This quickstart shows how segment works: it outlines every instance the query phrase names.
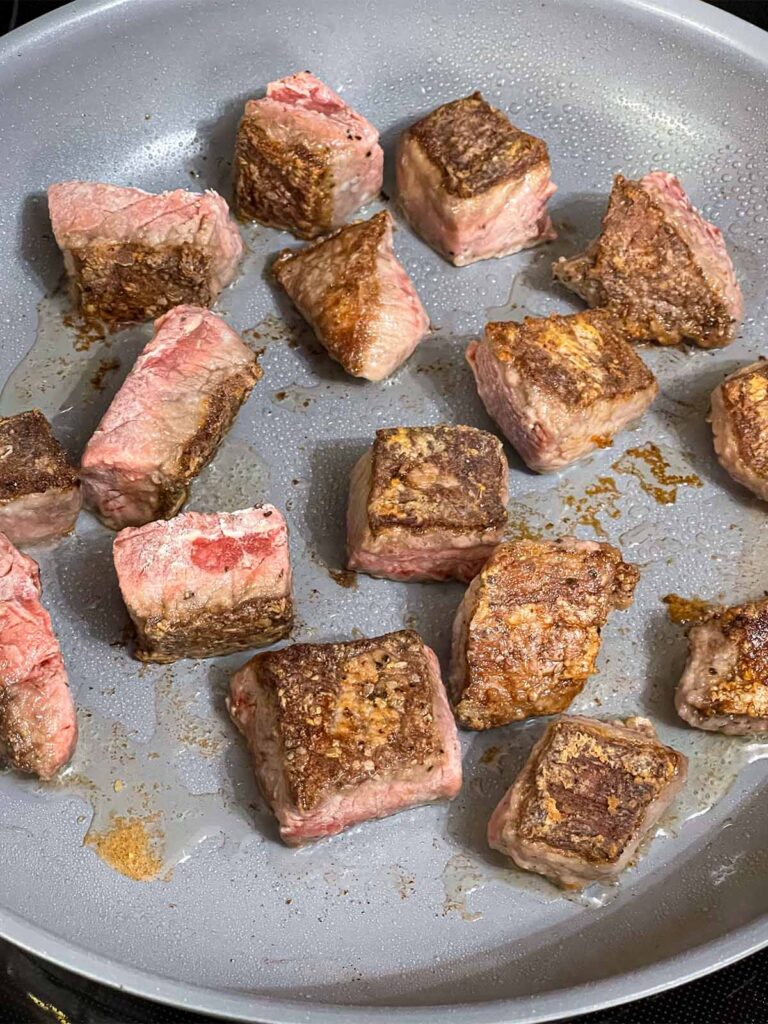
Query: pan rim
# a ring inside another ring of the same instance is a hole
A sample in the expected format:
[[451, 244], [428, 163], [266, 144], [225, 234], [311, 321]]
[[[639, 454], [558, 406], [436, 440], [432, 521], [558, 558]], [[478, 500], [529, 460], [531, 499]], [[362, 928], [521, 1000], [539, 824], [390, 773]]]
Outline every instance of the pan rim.
[[[428, 1006], [315, 1003], [211, 988], [172, 980], [142, 969], [130, 967], [70, 942], [0, 907], [0, 937], [30, 953], [81, 976], [135, 996], [224, 1019], [265, 1024], [322, 1024], [332, 1021], [342, 1024], [359, 1024], [359, 1020], [392, 1020], [395, 1013], [399, 1024], [414, 1024], [451, 1016], [465, 1024], [534, 1024], [620, 1005], [679, 986], [739, 960], [768, 946], [768, 913], [714, 940], [634, 971], [621, 973], [596, 981], [521, 998], [462, 1004], [437, 1004]], [[700, 0], [620, 0], [622, 8], [652, 12], [664, 19], [685, 24], [716, 39], [768, 70], [768, 33]], [[34, 59], [29, 50], [46, 37], [71, 30], [75, 25], [110, 10], [128, 10], [129, 0], [73, 0], [62, 8], [39, 17], [0, 39], [0, 69], [8, 72], [12, 60]], [[142, 0], [144, 5], [165, 4], [169, 0]]]
[[[167, 979], [145, 970], [119, 965], [122, 980], [109, 976], [117, 962], [61, 939], [49, 931], [29, 923], [13, 913], [0, 909], [0, 936], [24, 950], [65, 969], [128, 994], [221, 1019], [264, 1024], [325, 1024], [332, 1021], [344, 1024], [359, 1024], [361, 1019], [391, 1021], [396, 1012], [398, 1024], [422, 1024], [438, 1013], [443, 1017], [454, 1016], [464, 1024], [538, 1024], [585, 1012], [592, 1012], [627, 1003], [677, 987], [737, 961], [768, 946], [768, 913], [720, 938], [634, 971], [620, 973], [604, 979], [523, 998], [461, 1004], [437, 1004], [427, 1006], [315, 1003], [217, 990]], [[687, 966], [680, 972], [675, 965], [683, 963]]]

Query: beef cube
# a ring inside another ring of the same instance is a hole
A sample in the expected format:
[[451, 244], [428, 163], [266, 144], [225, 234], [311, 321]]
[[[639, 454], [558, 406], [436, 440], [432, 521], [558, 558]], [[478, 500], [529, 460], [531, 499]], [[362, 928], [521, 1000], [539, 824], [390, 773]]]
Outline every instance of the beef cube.
[[82, 457], [81, 472], [85, 501], [108, 527], [119, 529], [173, 516], [186, 500], [188, 485], [214, 453], [261, 373], [254, 354], [222, 319], [205, 309], [180, 305], [155, 322], [155, 336], [149, 341], [99, 424]]
[[35, 409], [0, 419], [0, 529], [14, 545], [31, 545], [49, 542], [70, 533], [74, 528], [82, 503], [79, 478], [66, 453], [54, 435], [46, 418], [39, 410]]
[[348, 515], [348, 567], [377, 576], [400, 580], [442, 580], [454, 578], [467, 582], [478, 572], [502, 537], [506, 521], [508, 469], [500, 442], [487, 432], [466, 426], [439, 425], [427, 427], [378, 429], [373, 447], [359, 460], [352, 475]]
[[504, 322], [487, 324], [482, 342], [473, 341], [467, 349], [467, 359], [475, 375], [478, 391], [488, 412], [530, 468], [541, 473], [561, 469], [599, 447], [609, 445], [615, 434], [644, 413], [658, 393], [657, 381], [628, 342], [622, 322], [606, 311], [599, 310], [564, 316], [553, 314], [545, 318], [526, 317], [522, 323]]
[[622, 561], [621, 553], [612, 545], [566, 538], [555, 541], [523, 541], [499, 545], [466, 592], [454, 622], [450, 686], [459, 723], [469, 729], [486, 729], [534, 716], [548, 715], [565, 710], [592, 674], [600, 645], [600, 631], [612, 610], [630, 606], [638, 577], [638, 569]]
[[479, 93], [445, 104], [411, 126], [400, 139], [396, 161], [398, 201], [412, 227], [432, 248], [458, 267], [488, 258], [500, 257], [557, 237], [545, 206], [557, 187], [551, 182], [548, 149], [543, 141], [516, 128], [502, 112], [489, 105]]
[[240, 216], [276, 228], [285, 229], [302, 238], [313, 238], [339, 227], [349, 216], [377, 196], [382, 186], [383, 158], [378, 131], [335, 92], [307, 71], [268, 84], [265, 98], [247, 101], [237, 134], [234, 166], [236, 207]]
[[46, 779], [52, 778], [72, 757], [77, 739], [77, 722], [75, 709], [59, 645], [54, 633], [49, 615], [40, 602], [42, 592], [38, 564], [17, 550], [4, 534], [0, 533], [0, 758], [16, 769]]
[[456, 797], [461, 785], [461, 756], [455, 725], [445, 693], [436, 656], [414, 631], [405, 630], [370, 639], [330, 644], [301, 644], [257, 655], [233, 676], [230, 687], [229, 712], [250, 746], [259, 784], [279, 823], [281, 838], [291, 846], [337, 834], [350, 826], [428, 802]]
[[729, 376], [716, 388], [711, 397], [711, 420], [715, 449], [720, 463], [733, 478], [763, 500], [768, 502], [768, 362], [762, 360], [742, 368]]
[[150, 320], [183, 303], [209, 306], [234, 277], [243, 253], [242, 239], [223, 198], [211, 190], [201, 194], [178, 190], [155, 195], [139, 189], [92, 182], [72, 181], [52, 185], [47, 192], [54, 237], [63, 253], [74, 302], [86, 319], [114, 325]]
[[655, 171], [634, 182], [617, 174], [599, 236], [582, 255], [558, 260], [553, 267], [555, 277], [593, 306], [606, 307], [628, 321], [628, 328], [636, 340], [652, 340], [664, 345], [673, 345], [687, 339], [705, 348], [724, 346], [733, 341], [743, 314], [743, 300], [721, 232], [693, 207], [677, 178], [670, 173]]
[[635, 856], [640, 843], [681, 790], [687, 775], [687, 757], [659, 742], [648, 719], [630, 718], [624, 723], [565, 716], [550, 724], [534, 747], [525, 766], [492, 815], [488, 828], [489, 846], [512, 858], [519, 867], [544, 875], [564, 889], [580, 889], [593, 882], [610, 880], [619, 875]]
[[354, 223], [298, 252], [283, 251], [273, 265], [275, 277], [307, 320], [330, 355], [351, 375], [377, 381], [389, 376], [409, 357], [429, 329], [429, 319], [407, 274], [394, 255], [392, 240], [393, 221], [389, 212], [382, 212], [367, 221]]
[[187, 513], [170, 520], [122, 530], [114, 540], [113, 555], [121, 592], [138, 635], [136, 656], [144, 661], [171, 662], [184, 657], [203, 658], [270, 644], [287, 636], [292, 624], [293, 612], [287, 527], [280, 512], [269, 504], [230, 513]]
[[753, 734], [768, 731], [768, 598], [756, 602], [723, 609], [714, 609], [707, 620], [692, 626], [689, 635], [689, 658], [677, 689], [675, 699], [676, 708], [681, 718], [696, 728], [733, 735]]

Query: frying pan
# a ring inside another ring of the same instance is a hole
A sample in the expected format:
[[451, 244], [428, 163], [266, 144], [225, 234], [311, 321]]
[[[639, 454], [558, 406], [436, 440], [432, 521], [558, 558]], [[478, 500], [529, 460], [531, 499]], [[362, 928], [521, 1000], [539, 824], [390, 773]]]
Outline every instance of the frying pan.
[[[9, 772], [0, 776], [0, 933], [69, 969], [148, 997], [246, 1021], [536, 1022], [620, 1002], [690, 979], [755, 950], [768, 939], [763, 743], [694, 732], [674, 718], [671, 695], [685, 657], [685, 639], [659, 600], [670, 591], [731, 602], [761, 594], [767, 586], [765, 508], [730, 481], [715, 462], [705, 420], [709, 393], [724, 374], [761, 353], [766, 329], [768, 130], [768, 48], [764, 34], [701, 3], [564, 0], [532, 3], [391, 1], [81, 0], [10, 35], [0, 43], [0, 361], [3, 416], [37, 404], [76, 456], [149, 334], [144, 326], [105, 340], [86, 339], [64, 323], [60, 257], [51, 238], [43, 190], [55, 179], [89, 178], [159, 189], [212, 187], [228, 194], [233, 135], [243, 102], [273, 78], [308, 66], [380, 127], [388, 151], [404, 126], [438, 104], [476, 89], [549, 144], [558, 191], [551, 206], [561, 237], [545, 248], [459, 270], [446, 265], [401, 225], [395, 244], [431, 314], [435, 331], [394, 379], [378, 386], [351, 380], [326, 358], [264, 276], [268, 258], [292, 239], [264, 228], [242, 228], [249, 250], [241, 278], [216, 307], [262, 352], [265, 375], [220, 451], [194, 487], [189, 508], [228, 509], [267, 499], [285, 509], [291, 528], [298, 614], [295, 638], [320, 642], [414, 625], [446, 662], [451, 618], [463, 592], [458, 585], [408, 585], [341, 575], [347, 473], [379, 426], [450, 421], [489, 427], [461, 353], [485, 321], [579, 308], [549, 277], [552, 258], [575, 251], [595, 233], [614, 172], [635, 176], [657, 166], [679, 173], [694, 201], [724, 230], [746, 295], [747, 318], [739, 341], [724, 351], [642, 349], [663, 390], [652, 412], [608, 449], [556, 477], [534, 478], [511, 452], [511, 534], [606, 536], [643, 569], [635, 605], [607, 625], [598, 670], [572, 708], [594, 715], [645, 713], [692, 760], [689, 788], [619, 885], [568, 900], [542, 880], [515, 871], [485, 847], [484, 822], [543, 727], [538, 721], [464, 738], [466, 783], [454, 805], [416, 809], [299, 852], [282, 848], [222, 705], [227, 676], [246, 656], [142, 669], [125, 646], [126, 620], [109, 560], [110, 534], [85, 514], [74, 537], [35, 553], [80, 710], [81, 740], [75, 761], [60, 783], [42, 786]], [[154, 836], [160, 878], [142, 883], [121, 873], [116, 818]]]

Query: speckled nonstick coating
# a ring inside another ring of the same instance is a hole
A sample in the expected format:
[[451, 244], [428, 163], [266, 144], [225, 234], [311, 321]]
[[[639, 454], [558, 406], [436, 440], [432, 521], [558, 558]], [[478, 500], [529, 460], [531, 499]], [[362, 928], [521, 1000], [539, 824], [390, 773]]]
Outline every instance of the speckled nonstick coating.
[[[510, 869], [483, 841], [487, 817], [543, 726], [537, 722], [464, 738], [466, 784], [455, 805], [413, 810], [300, 852], [284, 849], [258, 797], [243, 747], [225, 716], [222, 698], [228, 672], [246, 657], [142, 668], [124, 647], [125, 618], [110, 565], [108, 532], [84, 514], [75, 537], [40, 555], [45, 591], [80, 707], [81, 745], [68, 780], [43, 788], [9, 773], [0, 776], [0, 931], [16, 942], [86, 975], [161, 1000], [247, 1021], [540, 1021], [624, 1000], [685, 980], [744, 954], [766, 941], [768, 819], [758, 789], [765, 777], [764, 746], [695, 733], [675, 719], [671, 695], [685, 657], [683, 630], [667, 621], [660, 598], [669, 591], [736, 602], [767, 588], [765, 507], [728, 480], [715, 461], [705, 419], [709, 392], [725, 373], [765, 352], [767, 318], [768, 40], [761, 32], [694, 0], [639, 2], [440, 3], [415, 0], [256, 3], [245, 0], [83, 0], [5, 37], [0, 46], [0, 368], [5, 379], [35, 342], [40, 299], [40, 341], [2, 393], [0, 414], [38, 404], [77, 454], [148, 333], [145, 327], [77, 352], [54, 291], [62, 271], [42, 197], [48, 182], [72, 176], [161, 188], [213, 186], [227, 194], [234, 128], [244, 100], [279, 75], [309, 66], [381, 128], [389, 154], [400, 129], [437, 104], [476, 89], [549, 144], [558, 191], [550, 206], [561, 237], [548, 247], [458, 270], [444, 263], [401, 225], [394, 242], [432, 317], [435, 331], [394, 379], [378, 386], [352, 380], [320, 352], [264, 276], [266, 261], [292, 239], [265, 229], [243, 229], [250, 251], [240, 280], [222, 296], [217, 308], [263, 352], [264, 376], [189, 502], [192, 508], [230, 508], [267, 498], [286, 510], [296, 568], [297, 640], [332, 640], [414, 625], [445, 661], [460, 585], [404, 585], [328, 574], [342, 565], [347, 474], [378, 426], [453, 421], [489, 427], [461, 353], [486, 319], [579, 308], [549, 277], [551, 259], [577, 250], [596, 230], [614, 171], [636, 176], [655, 166], [672, 170], [727, 236], [746, 295], [747, 319], [739, 341], [723, 352], [643, 349], [663, 393], [641, 424], [586, 462], [555, 477], [534, 478], [511, 452], [512, 533], [601, 530], [644, 568], [635, 603], [606, 626], [599, 669], [573, 707], [588, 714], [650, 714], [665, 740], [691, 756], [691, 783], [676, 812], [617, 889], [574, 901]], [[108, 825], [110, 813], [148, 817], [165, 832], [167, 880], [137, 883], [111, 870], [82, 839]], [[661, 472], [651, 442], [671, 467]]]

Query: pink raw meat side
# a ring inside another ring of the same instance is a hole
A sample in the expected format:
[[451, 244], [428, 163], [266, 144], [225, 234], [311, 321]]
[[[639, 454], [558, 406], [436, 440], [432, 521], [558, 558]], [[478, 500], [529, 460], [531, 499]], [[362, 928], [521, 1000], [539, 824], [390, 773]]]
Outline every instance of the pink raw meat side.
[[52, 628], [50, 617], [40, 602], [41, 589], [38, 564], [18, 552], [5, 535], [0, 534], [0, 755], [18, 770], [49, 779], [72, 757], [77, 739], [76, 713], [59, 645]]
[[[204, 308], [180, 305], [155, 322], [156, 334], [143, 350], [89, 442], [82, 457], [81, 474], [85, 501], [106, 523], [116, 529], [144, 523], [176, 511], [184, 497], [187, 479], [180, 465], [185, 452], [208, 423], [212, 405], [226, 397], [231, 386], [238, 392], [233, 405], [244, 399], [260, 375], [254, 354], [222, 319]], [[163, 505], [169, 488], [175, 495], [168, 508]]]
[[123, 597], [133, 613], [142, 618], [147, 618], [182, 605], [186, 613], [234, 606], [257, 598], [287, 596], [291, 591], [291, 572], [286, 524], [282, 514], [272, 505], [263, 505], [230, 513], [186, 513], [168, 521], [154, 522], [141, 527], [123, 529], [115, 538], [113, 554]]
[[242, 240], [224, 199], [212, 190], [194, 193], [179, 189], [159, 194], [152, 194], [139, 189], [86, 181], [68, 181], [51, 185], [48, 191], [49, 210], [55, 237], [67, 260], [68, 251], [95, 244], [140, 243], [151, 247], [188, 244], [204, 249], [212, 255], [210, 287], [214, 296], [233, 280], [244, 250]]

